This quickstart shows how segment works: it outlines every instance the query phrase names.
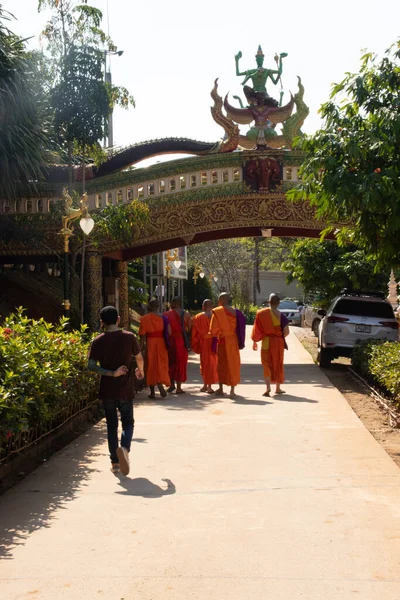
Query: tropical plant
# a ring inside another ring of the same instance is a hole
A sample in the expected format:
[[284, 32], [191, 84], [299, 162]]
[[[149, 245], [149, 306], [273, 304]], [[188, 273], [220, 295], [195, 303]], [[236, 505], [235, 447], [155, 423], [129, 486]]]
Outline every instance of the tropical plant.
[[300, 138], [296, 145], [308, 154], [300, 170], [302, 180], [299, 187], [288, 192], [288, 196], [293, 199], [308, 198], [317, 211], [317, 217], [326, 222], [337, 234], [340, 243], [352, 242], [377, 259], [379, 266], [394, 265], [400, 263], [400, 40], [388, 49], [384, 58], [379, 58], [371, 53], [363, 54], [360, 72], [347, 74], [342, 82], [333, 86], [330, 101], [322, 105], [320, 111], [324, 121], [324, 127], [314, 135]]
[[14, 18], [0, 6], [0, 197], [11, 199], [16, 197], [21, 186], [26, 185], [33, 186], [34, 182], [41, 178], [41, 168], [45, 162], [47, 138], [45, 124], [40, 122], [39, 111], [40, 100], [35, 82], [33, 65], [25, 49], [25, 41], [11, 31], [6, 24]]

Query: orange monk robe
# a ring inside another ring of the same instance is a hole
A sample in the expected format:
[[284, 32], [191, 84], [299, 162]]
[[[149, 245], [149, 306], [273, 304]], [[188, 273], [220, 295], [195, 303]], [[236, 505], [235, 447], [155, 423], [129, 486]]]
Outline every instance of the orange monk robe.
[[[165, 314], [171, 327], [171, 336], [169, 339], [169, 344], [170, 346], [168, 351], [169, 361], [169, 368], [170, 380], [178, 382], [187, 382], [187, 374], [188, 350], [185, 343], [181, 316], [173, 309], [169, 309]], [[187, 313], [185, 313], [184, 322], [185, 331], [187, 331]]]
[[141, 317], [139, 332], [139, 336], [146, 336], [146, 366], [145, 373], [147, 385], [155, 386], [160, 383], [170, 386], [168, 354], [164, 337], [164, 322], [161, 316], [153, 313], [150, 313]]
[[218, 349], [218, 367], [217, 367], [219, 383], [233, 387], [240, 383], [240, 360], [239, 345], [236, 330], [236, 316], [222, 306], [213, 309], [213, 313], [210, 326], [210, 336], [219, 338]]
[[261, 352], [261, 360], [264, 371], [264, 379], [269, 378], [272, 383], [284, 383], [284, 339], [280, 319], [274, 315], [270, 308], [265, 308], [257, 312], [251, 336], [254, 342], [262, 341]]
[[200, 313], [193, 318], [191, 346], [195, 353], [200, 354], [200, 372], [205, 385], [211, 385], [218, 382], [217, 366], [218, 358], [217, 353], [212, 351], [213, 337], [209, 332], [211, 319], [204, 313]]

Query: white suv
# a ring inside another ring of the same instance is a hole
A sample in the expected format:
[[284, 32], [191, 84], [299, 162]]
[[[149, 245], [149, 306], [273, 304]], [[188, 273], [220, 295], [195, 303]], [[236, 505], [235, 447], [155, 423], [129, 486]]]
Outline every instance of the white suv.
[[340, 296], [336, 297], [327, 311], [317, 311], [323, 318], [319, 326], [318, 347], [318, 353], [317, 360], [320, 367], [329, 367], [332, 360], [340, 356], [349, 357], [356, 341], [368, 339], [380, 339], [392, 341], [398, 341], [398, 323], [394, 315], [392, 306], [384, 299], [383, 294], [349, 292], [344, 289]]

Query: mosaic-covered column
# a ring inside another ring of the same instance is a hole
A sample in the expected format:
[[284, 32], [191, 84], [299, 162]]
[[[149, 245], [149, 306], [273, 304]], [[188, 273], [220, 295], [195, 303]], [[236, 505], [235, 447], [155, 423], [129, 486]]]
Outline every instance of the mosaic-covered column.
[[97, 251], [93, 251], [89, 250], [86, 252], [85, 279], [85, 320], [91, 331], [98, 331], [100, 326], [100, 311], [103, 305], [102, 292], [102, 255]]
[[119, 314], [121, 319], [120, 326], [125, 329], [129, 329], [130, 325], [129, 313], [128, 290], [129, 289], [128, 282], [128, 263], [124, 261], [118, 261], [116, 266], [117, 268], [117, 276], [119, 279]]

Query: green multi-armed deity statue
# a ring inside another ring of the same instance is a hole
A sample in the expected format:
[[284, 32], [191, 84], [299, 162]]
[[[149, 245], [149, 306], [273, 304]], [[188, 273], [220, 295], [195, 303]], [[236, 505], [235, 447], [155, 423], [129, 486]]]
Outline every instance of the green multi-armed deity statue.
[[[225, 129], [226, 137], [221, 146], [221, 152], [234, 150], [238, 146], [247, 149], [280, 148], [291, 148], [295, 137], [303, 135], [300, 129], [309, 111], [303, 99], [305, 89], [298, 76], [298, 92], [293, 96], [290, 92], [290, 101], [282, 107], [282, 101], [284, 93], [281, 79], [283, 68], [283, 59], [288, 56], [286, 52], [275, 56], [277, 69], [264, 68], [264, 56], [261, 46], [258, 46], [256, 57], [257, 68], [240, 72], [239, 64], [242, 54], [239, 50], [235, 57], [236, 69], [236, 75], [244, 77], [242, 82], [243, 90], [247, 100], [246, 107], [239, 96], [232, 96], [239, 101], [240, 108], [231, 105], [227, 94], [224, 100], [218, 94], [218, 79], [210, 96], [215, 100], [212, 110], [213, 119]], [[267, 91], [267, 84], [270, 80], [275, 86], [280, 83], [280, 96], [279, 101], [270, 96]], [[252, 124], [245, 135], [241, 134], [238, 125]], [[280, 134], [275, 130], [278, 124], [282, 125]], [[225, 107], [226, 115], [222, 114]], [[246, 83], [252, 82], [252, 87]]]
[[[275, 86], [277, 85], [281, 78], [283, 66], [282, 59], [286, 57], [288, 53], [283, 53], [274, 57], [277, 64], [276, 70], [263, 67], [264, 61], [264, 55], [260, 44], [255, 58], [256, 58], [257, 68], [248, 70], [243, 72], [239, 71], [239, 61], [242, 57], [242, 52], [240, 51], [235, 55], [236, 69], [236, 75], [245, 77], [242, 83], [244, 92], [249, 105], [256, 104], [262, 104], [275, 107], [281, 104], [282, 94], [279, 103], [268, 95], [266, 85], [269, 78]], [[251, 80], [253, 87], [246, 85], [249, 80]]]

